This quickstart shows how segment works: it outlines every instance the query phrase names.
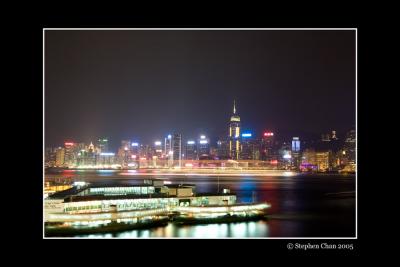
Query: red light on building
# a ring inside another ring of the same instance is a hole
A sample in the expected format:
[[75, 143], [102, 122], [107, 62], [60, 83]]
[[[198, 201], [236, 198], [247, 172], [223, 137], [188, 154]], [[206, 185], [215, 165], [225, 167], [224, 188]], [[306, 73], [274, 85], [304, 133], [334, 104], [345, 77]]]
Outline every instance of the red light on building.
[[65, 142], [65, 146], [72, 146], [75, 144], [72, 142]]
[[265, 131], [264, 136], [269, 137], [274, 135], [274, 133], [272, 132], [266, 132]]
[[271, 160], [270, 163], [275, 165], [279, 163], [278, 162], [277, 160]]

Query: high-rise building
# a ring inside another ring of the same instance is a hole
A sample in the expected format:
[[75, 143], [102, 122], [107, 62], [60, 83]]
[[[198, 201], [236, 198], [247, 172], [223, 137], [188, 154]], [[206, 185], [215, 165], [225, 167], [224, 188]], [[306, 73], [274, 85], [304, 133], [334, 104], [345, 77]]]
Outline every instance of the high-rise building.
[[57, 149], [55, 148], [51, 148], [47, 147], [45, 150], [45, 166], [47, 167], [51, 167], [55, 166], [56, 162], [56, 155]]
[[132, 155], [135, 155], [135, 159], [138, 158], [139, 158], [140, 154], [140, 146], [138, 142], [131, 142], [131, 149]]
[[175, 133], [172, 136], [172, 141], [171, 139], [173, 155], [173, 165], [181, 167], [182, 163], [182, 138], [181, 134]]
[[306, 148], [302, 153], [300, 169], [304, 171], [304, 170], [308, 171], [312, 171], [317, 170], [316, 161], [316, 155], [315, 150], [311, 148]]
[[71, 166], [75, 164], [76, 158], [76, 144], [73, 142], [65, 142], [64, 145], [65, 153], [64, 160], [64, 164], [67, 166]]
[[105, 168], [109, 168], [116, 163], [115, 153], [109, 152], [103, 152], [99, 154], [97, 158], [96, 165]]
[[240, 139], [241, 123], [240, 118], [236, 113], [236, 109], [235, 100], [234, 102], [233, 111], [233, 115], [232, 115], [228, 124], [228, 128], [229, 134], [228, 136], [229, 140], [229, 154], [232, 159], [239, 159], [240, 157]]
[[242, 136], [241, 141], [241, 147], [240, 151], [241, 151], [240, 157], [241, 159], [252, 160], [258, 160], [260, 156], [259, 150], [260, 150], [259, 144], [255, 138], [254, 138], [252, 133], [247, 132], [243, 132], [241, 136]]
[[210, 146], [210, 158], [214, 160], [214, 159], [218, 159], [218, 151], [217, 147], [213, 146]]
[[267, 131], [263, 133], [263, 134], [261, 142], [261, 160], [266, 161], [270, 163], [277, 164], [278, 159], [279, 155], [276, 142], [275, 139], [274, 133], [270, 131]]
[[100, 152], [99, 155], [96, 150], [90, 149], [86, 149], [88, 150], [82, 150], [78, 153], [77, 164], [75, 165], [80, 166], [96, 166], [99, 156]]
[[301, 161], [301, 150], [300, 141], [299, 137], [293, 137], [292, 139], [292, 143], [291, 152], [292, 162], [293, 166], [297, 169], [300, 167]]
[[82, 143], [76, 143], [76, 153], [78, 153], [82, 150], [84, 150], [86, 146], [85, 143], [80, 142]]
[[230, 157], [229, 144], [229, 140], [226, 139], [226, 136], [225, 138], [221, 138], [221, 139], [217, 141], [217, 155], [219, 159], [227, 159]]
[[142, 145], [144, 144], [140, 145], [140, 150], [138, 151], [140, 151], [139, 155], [140, 153], [140, 158], [145, 159], [147, 159], [151, 157], [153, 153], [152, 152], [153, 148], [152, 147], [148, 145]]
[[154, 142], [153, 153], [152, 157], [156, 156], [157, 158], [161, 158], [163, 154], [163, 149], [162, 142], [158, 140]]
[[88, 153], [95, 154], [96, 152], [96, 150], [94, 144], [91, 142], [89, 146], [87, 148]]
[[164, 147], [164, 154], [166, 158], [169, 158], [170, 152], [171, 151], [173, 151], [172, 146], [172, 135], [170, 134], [165, 138]]
[[188, 160], [196, 160], [197, 158], [196, 142], [193, 140], [188, 140], [186, 143], [185, 155], [185, 159]]
[[317, 151], [313, 149], [307, 149], [303, 152], [301, 168], [303, 169], [317, 171], [324, 172], [332, 169], [332, 161], [333, 159], [331, 150], [323, 151]]
[[90, 142], [90, 144], [86, 149], [85, 158], [84, 163], [85, 161], [85, 165], [94, 166], [97, 164], [97, 159], [98, 149], [94, 146], [93, 142]]
[[122, 140], [121, 143], [121, 147], [122, 149], [127, 151], [131, 150], [131, 141], [127, 140]]
[[315, 160], [316, 160], [315, 164], [317, 165], [317, 170], [320, 171], [324, 172], [330, 170], [331, 170], [332, 164], [332, 152], [330, 151], [321, 151], [315, 153]]
[[283, 142], [280, 147], [279, 152], [278, 167], [286, 169], [290, 169], [292, 166], [292, 160], [291, 143], [289, 142]]
[[97, 146], [99, 149], [99, 153], [105, 152], [109, 152], [108, 138], [100, 138], [99, 137]]
[[204, 135], [200, 135], [200, 137], [197, 143], [197, 147], [198, 157], [200, 159], [208, 158], [210, 155], [210, 139], [208, 138]]
[[58, 167], [63, 167], [65, 163], [65, 148], [63, 148], [59, 147], [56, 151], [56, 160], [55, 165]]
[[345, 153], [349, 164], [355, 164], [356, 160], [356, 134], [355, 130], [350, 130], [346, 135], [346, 137], [344, 147]]
[[127, 167], [130, 162], [132, 161], [131, 152], [132, 147], [131, 145], [131, 141], [127, 140], [122, 140], [121, 142], [121, 146], [118, 151], [118, 155], [119, 161], [122, 166]]

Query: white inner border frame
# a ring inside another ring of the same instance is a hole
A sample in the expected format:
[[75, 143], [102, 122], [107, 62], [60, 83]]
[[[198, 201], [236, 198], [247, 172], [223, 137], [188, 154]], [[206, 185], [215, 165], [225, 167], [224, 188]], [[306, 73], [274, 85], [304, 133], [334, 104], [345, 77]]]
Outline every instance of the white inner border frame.
[[[310, 31], [315, 30], [348, 31], [355, 31], [355, 111], [356, 151], [355, 150], [356, 159], [356, 175], [355, 173], [356, 185], [355, 199], [356, 203], [355, 216], [356, 216], [355, 225], [356, 229], [355, 233], [355, 237], [255, 237], [237, 238], [233, 237], [215, 238], [216, 239], [285, 239], [289, 240], [302, 239], [311, 239], [309, 240], [318, 239], [358, 239], [358, 144], [358, 132], [357, 128], [358, 124], [357, 120], [358, 114], [357, 106], [358, 80], [358, 33], [357, 28], [43, 28], [43, 60], [42, 64], [43, 68], [43, 117], [43, 158], [42, 175], [43, 179], [42, 182], [43, 190], [42, 194], [44, 195], [45, 172], [45, 90], [45, 32], [48, 31], [60, 30], [89, 31], [98, 30], [103, 31], [116, 30], [120, 31], [127, 30], [131, 31], [140, 30], [150, 31], [152, 30], [193, 31], [197, 30], [206, 31], [222, 31], [220, 30], [229, 31], [282, 31], [293, 30]], [[181, 237], [160, 237], [138, 238], [108, 237], [91, 238], [87, 237], [86, 238], [68, 237], [45, 237], [44, 214], [44, 198], [42, 202], [43, 212], [42, 216], [43, 222], [43, 239], [213, 239], [211, 238]]]

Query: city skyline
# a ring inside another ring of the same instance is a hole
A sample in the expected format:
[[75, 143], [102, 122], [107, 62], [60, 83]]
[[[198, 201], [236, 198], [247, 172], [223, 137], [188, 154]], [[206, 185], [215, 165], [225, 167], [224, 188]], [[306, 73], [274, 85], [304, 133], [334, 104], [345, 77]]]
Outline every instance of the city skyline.
[[[350, 238], [357, 237], [357, 124], [356, 120], [357, 68], [356, 61], [357, 29], [213, 29], [66, 29], [51, 28], [43, 30], [44, 112], [43, 183], [43, 238], [52, 238], [270, 238], [309, 237]], [[341, 243], [339, 249], [354, 249]], [[288, 249], [293, 249], [293, 243], [288, 243]]]
[[352, 31], [151, 31], [46, 31], [45, 44], [46, 83], [45, 90], [45, 146], [55, 146], [69, 139], [88, 141], [105, 135], [111, 139], [111, 147], [118, 147], [120, 140], [138, 138], [145, 144], [173, 132], [181, 133], [183, 138], [194, 138], [203, 133], [213, 138], [225, 134], [233, 100], [237, 101], [237, 109], [243, 121], [243, 127], [257, 134], [269, 129], [278, 132], [285, 136], [303, 135], [305, 131], [316, 135], [333, 130], [344, 133], [355, 126], [355, 35]]
[[[148, 145], [152, 146], [154, 142], [160, 142], [164, 145], [165, 141], [172, 134], [179, 132], [172, 130], [165, 135], [159, 134], [154, 140], [150, 140], [147, 142], [143, 142], [144, 139], [139, 136], [135, 136], [130, 138], [126, 138], [119, 140], [114, 140], [107, 135], [99, 136], [95, 136], [89, 139], [85, 140], [79, 140], [75, 138], [64, 138], [64, 140], [57, 145], [48, 145], [45, 147], [57, 147], [62, 146], [65, 142], [86, 143], [92, 143], [96, 144], [101, 143], [101, 138], [107, 138], [108, 146], [110, 151], [114, 151], [121, 147], [121, 143], [125, 142], [124, 140], [142, 145]], [[211, 136], [207, 134], [207, 131], [203, 131], [196, 134], [198, 135], [186, 136], [185, 134], [179, 133], [183, 141], [197, 142], [197, 139], [201, 139], [201, 137], [206, 136], [209, 141], [210, 146], [216, 146], [219, 141], [229, 139], [229, 125], [232, 121], [228, 120], [227, 126], [223, 133], [218, 136]], [[310, 133], [304, 137], [304, 131], [301, 131], [302, 134], [292, 133], [293, 134], [288, 133], [278, 136], [278, 140], [282, 142], [287, 141], [291, 141], [291, 137], [297, 137], [301, 136], [303, 141], [305, 140], [310, 141], [314, 141], [318, 140], [325, 135], [329, 135], [331, 131], [335, 131], [333, 127], [330, 131], [323, 132], [317, 133]], [[256, 132], [251, 129], [247, 128], [240, 127], [240, 138], [242, 138], [242, 133], [249, 134], [254, 138], [262, 138], [265, 132], [276, 132], [275, 130], [266, 128], [260, 132]], [[233, 113], [230, 115], [239, 115], [236, 108], [236, 102], [234, 99], [233, 106]], [[338, 133], [338, 136], [343, 136], [349, 131], [356, 128], [354, 127], [350, 127], [344, 132]], [[240, 115], [239, 118], [240, 121]]]

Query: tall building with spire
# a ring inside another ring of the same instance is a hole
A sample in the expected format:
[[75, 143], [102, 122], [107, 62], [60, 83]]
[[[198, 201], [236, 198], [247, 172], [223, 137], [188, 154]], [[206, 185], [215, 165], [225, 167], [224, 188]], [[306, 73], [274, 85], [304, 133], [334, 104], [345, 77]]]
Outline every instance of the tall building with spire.
[[229, 129], [229, 133], [228, 137], [229, 143], [229, 154], [232, 159], [239, 159], [241, 145], [240, 144], [240, 136], [241, 126], [240, 117], [237, 115], [236, 110], [236, 104], [234, 100], [233, 110], [233, 114], [231, 117], [228, 125]]

